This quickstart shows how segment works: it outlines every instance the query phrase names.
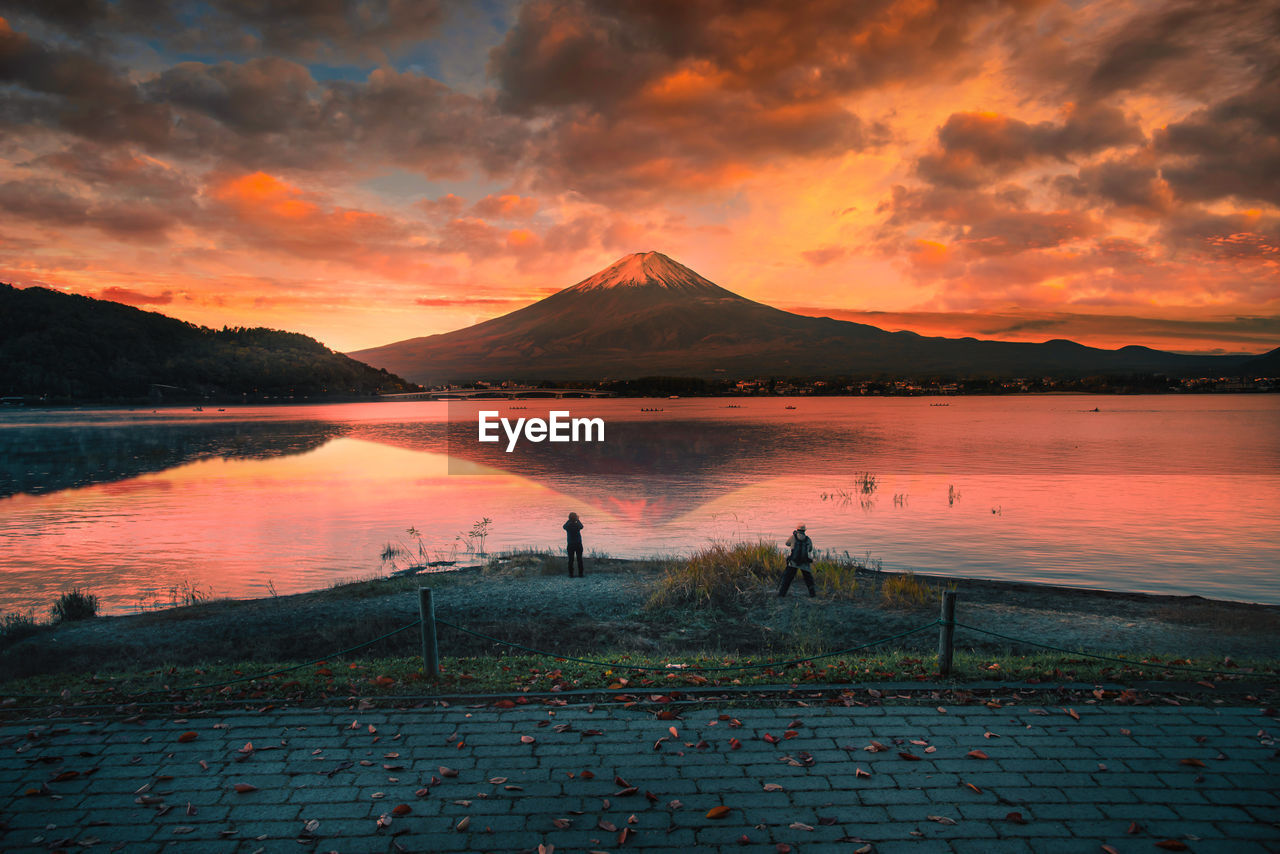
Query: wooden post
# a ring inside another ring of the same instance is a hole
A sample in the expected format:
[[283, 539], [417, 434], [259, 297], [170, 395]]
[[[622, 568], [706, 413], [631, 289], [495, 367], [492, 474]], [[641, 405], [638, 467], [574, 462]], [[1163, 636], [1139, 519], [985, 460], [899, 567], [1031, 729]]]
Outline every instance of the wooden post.
[[422, 646], [423, 668], [425, 676], [433, 679], [439, 677], [439, 660], [434, 607], [431, 589], [419, 587]]
[[939, 675], [945, 677], [950, 676], [953, 662], [953, 644], [955, 620], [956, 591], [944, 591], [941, 606], [940, 626], [938, 648], [938, 659]]

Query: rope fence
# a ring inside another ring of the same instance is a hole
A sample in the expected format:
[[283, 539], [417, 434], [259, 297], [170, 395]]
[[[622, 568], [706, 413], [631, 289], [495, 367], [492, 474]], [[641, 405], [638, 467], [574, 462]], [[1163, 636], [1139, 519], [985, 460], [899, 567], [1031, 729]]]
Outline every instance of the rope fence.
[[491, 642], [507, 646], [540, 656], [613, 669], [626, 669], [639, 671], [672, 670], [696, 672], [741, 672], [751, 670], [764, 670], [782, 668], [844, 655], [924, 631], [938, 624], [936, 620], [924, 625], [890, 636], [856, 646], [832, 652], [781, 661], [752, 664], [710, 667], [694, 665], [682, 665], [678, 667], [668, 664], [664, 666], [650, 665], [638, 665], [583, 659], [533, 648], [514, 642], [502, 640], [437, 618], [436, 623]]
[[[777, 661], [716, 666], [669, 663], [665, 665], [637, 664], [582, 658], [544, 650], [500, 638], [436, 617], [429, 588], [420, 588], [420, 615], [418, 619], [372, 639], [311, 660], [265, 672], [217, 682], [143, 690], [128, 695], [134, 697], [212, 690], [274, 677], [356, 652], [417, 627], [422, 628], [423, 670], [428, 677], [439, 677], [437, 626], [444, 626], [470, 636], [532, 655], [604, 668], [635, 671], [697, 673], [768, 671], [844, 656], [939, 627], [938, 659], [940, 676], [950, 676], [953, 662], [954, 632], [956, 628], [1019, 644], [1046, 649], [1065, 654], [1122, 664], [1132, 667], [1208, 675], [1225, 675], [1226, 668], [1209, 669], [1170, 664], [1152, 663], [1116, 656], [1071, 649], [1017, 637], [955, 621], [955, 591], [944, 592], [940, 618], [899, 633], [835, 651]], [[58, 694], [9, 694], [8, 698], [54, 701], [62, 698]], [[112, 689], [81, 692], [80, 697], [117, 695]]]

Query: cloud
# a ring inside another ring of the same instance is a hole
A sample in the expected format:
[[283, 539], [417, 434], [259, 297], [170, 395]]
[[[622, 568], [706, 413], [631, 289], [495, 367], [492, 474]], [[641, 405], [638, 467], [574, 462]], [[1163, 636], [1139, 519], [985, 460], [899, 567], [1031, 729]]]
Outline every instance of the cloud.
[[938, 75], [954, 78], [976, 70], [965, 62], [975, 33], [996, 21], [1018, 18], [1036, 4], [1016, 2], [951, 2], [946, 4], [821, 2], [797, 4], [722, 2], [667, 4], [581, 0], [534, 0], [522, 6], [516, 25], [491, 55], [490, 69], [498, 85], [498, 105], [514, 114], [535, 117], [548, 123], [536, 147], [540, 177], [600, 197], [616, 197], [676, 187], [709, 189], [739, 180], [748, 169], [783, 158], [815, 158], [866, 150], [886, 143], [890, 134], [882, 122], [867, 120], [850, 109], [847, 96], [892, 82], [916, 81]]
[[812, 265], [820, 267], [831, 263], [846, 255], [848, 250], [844, 247], [836, 246], [830, 246], [817, 249], [803, 251], [800, 253], [803, 258]]
[[126, 288], [112, 286], [102, 290], [96, 294], [98, 298], [133, 306], [154, 305], [167, 305], [173, 302], [173, 292], [169, 290], [156, 294], [149, 294]]
[[609, 0], [535, 0], [522, 6], [516, 25], [491, 56], [491, 70], [498, 82], [503, 102], [509, 109], [529, 113], [574, 105], [609, 114], [619, 102], [646, 94], [697, 103], [709, 93], [757, 92], [762, 106], [823, 100], [891, 81], [916, 80], [940, 73], [957, 74], [956, 60], [974, 47], [972, 38], [995, 20], [1023, 15], [1038, 3], [965, 0], [932, 5], [909, 2], [849, 3], [836, 0], [791, 4], [722, 0], [694, 3], [613, 2]]
[[1067, 196], [1089, 206], [1109, 206], [1129, 216], [1147, 219], [1162, 216], [1174, 208], [1174, 200], [1169, 185], [1162, 177], [1156, 160], [1145, 153], [1131, 158], [1113, 158], [1083, 167], [1074, 175], [1061, 175], [1054, 178], [1054, 186]]
[[3, 214], [55, 227], [89, 227], [124, 240], [154, 241], [161, 240], [174, 221], [162, 211], [149, 204], [125, 200], [100, 200], [79, 194], [70, 185], [46, 179], [10, 180], [0, 184], [0, 210]]
[[1280, 273], [1280, 215], [1255, 212], [1224, 215], [1190, 208], [1167, 220], [1162, 230], [1162, 236], [1175, 250], [1182, 249], [1219, 259], [1230, 259], [1242, 262], [1266, 262], [1272, 269], [1272, 275]]
[[215, 224], [245, 243], [310, 258], [321, 257], [333, 258], [356, 264], [376, 253], [401, 253], [407, 248], [411, 234], [405, 224], [382, 214], [334, 205], [267, 173], [257, 172], [229, 177], [211, 186], [209, 193], [212, 199], [210, 214]]
[[538, 199], [512, 194], [491, 194], [478, 201], [472, 207], [472, 213], [479, 217], [494, 219], [515, 219], [522, 220], [530, 218], [538, 212], [539, 204]]
[[1032, 124], [997, 113], [953, 113], [937, 131], [938, 147], [917, 160], [917, 173], [931, 183], [956, 187], [974, 187], [983, 185], [1040, 160], [1053, 159], [1061, 161], [1107, 149], [1142, 142], [1143, 135], [1139, 127], [1116, 108], [1106, 106], [1070, 107], [1061, 123], [1044, 121]]
[[86, 138], [111, 141], [132, 140], [159, 147], [164, 145], [169, 137], [171, 117], [165, 106], [142, 100], [135, 85], [108, 63], [87, 52], [62, 44], [40, 44], [22, 33], [17, 32], [0, 16], [0, 82], [19, 87], [14, 104], [0, 109], [0, 122], [12, 133], [28, 123], [69, 131]]
[[514, 304], [525, 304], [530, 300], [517, 297], [449, 297], [421, 297], [414, 300], [415, 305], [431, 307], [491, 306], [498, 306]]
[[103, 0], [10, 0], [9, 6], [60, 28], [71, 36], [96, 39], [126, 37], [162, 38], [179, 50], [190, 53], [228, 53], [247, 56], [265, 52], [309, 59], [378, 61], [397, 50], [435, 35], [445, 17], [445, 4], [437, 0], [206, 0], [200, 4], [160, 4], [138, 0], [107, 2]]
[[31, 134], [35, 128], [69, 133], [85, 141], [133, 145], [155, 155], [217, 160], [243, 168], [356, 171], [364, 165], [399, 166], [437, 177], [460, 177], [476, 166], [491, 174], [508, 173], [524, 155], [530, 133], [519, 120], [501, 115], [484, 99], [459, 93], [423, 74], [377, 67], [362, 80], [315, 80], [308, 68], [278, 56], [259, 57], [243, 62], [182, 62], [152, 75], [129, 76], [95, 55], [64, 42], [36, 42], [0, 18], [0, 81], [16, 86], [0, 104], [0, 127], [14, 134]]
[[1209, 201], [1234, 197], [1243, 201], [1280, 205], [1280, 59], [1252, 87], [1239, 95], [1221, 100], [1210, 107], [1196, 111], [1156, 134], [1154, 150], [1167, 157], [1161, 174], [1179, 198], [1192, 201]]
[[1127, 90], [1148, 89], [1186, 94], [1218, 90], [1242, 71], [1251, 69], [1255, 73], [1275, 61], [1274, 46], [1280, 34], [1280, 17], [1271, 3], [1244, 0], [1163, 3], [1152, 11], [1139, 11], [1126, 19], [1104, 39], [1080, 89], [1096, 99]]

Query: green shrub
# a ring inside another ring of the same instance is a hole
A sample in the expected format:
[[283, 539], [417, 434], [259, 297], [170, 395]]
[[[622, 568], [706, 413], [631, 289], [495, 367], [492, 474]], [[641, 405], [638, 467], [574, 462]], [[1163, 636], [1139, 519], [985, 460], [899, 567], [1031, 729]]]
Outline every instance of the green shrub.
[[99, 605], [98, 598], [75, 587], [72, 591], [62, 593], [52, 607], [52, 615], [55, 622], [66, 622], [83, 620], [96, 617]]

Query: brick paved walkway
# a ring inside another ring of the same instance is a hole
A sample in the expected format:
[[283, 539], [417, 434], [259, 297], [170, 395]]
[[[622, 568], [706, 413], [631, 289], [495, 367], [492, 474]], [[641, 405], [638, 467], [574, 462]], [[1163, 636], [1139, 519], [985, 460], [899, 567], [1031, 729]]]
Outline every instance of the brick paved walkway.
[[[1079, 721], [1062, 708], [804, 707], [683, 711], [679, 720], [657, 720], [650, 711], [529, 705], [507, 710], [459, 707], [403, 711], [278, 710], [177, 720], [12, 722], [0, 726], [0, 848], [9, 853], [46, 850], [226, 852], [538, 851], [688, 851], [899, 852], [1100, 852], [1159, 852], [1158, 842], [1173, 839], [1195, 853], [1280, 851], [1280, 764], [1272, 737], [1280, 725], [1254, 708], [1076, 706]], [[724, 806], [728, 816], [711, 819], [708, 811]]]

